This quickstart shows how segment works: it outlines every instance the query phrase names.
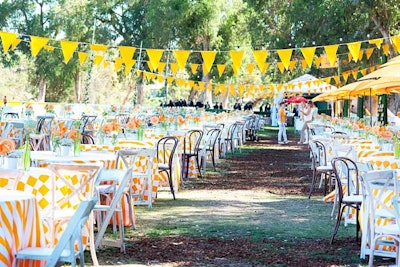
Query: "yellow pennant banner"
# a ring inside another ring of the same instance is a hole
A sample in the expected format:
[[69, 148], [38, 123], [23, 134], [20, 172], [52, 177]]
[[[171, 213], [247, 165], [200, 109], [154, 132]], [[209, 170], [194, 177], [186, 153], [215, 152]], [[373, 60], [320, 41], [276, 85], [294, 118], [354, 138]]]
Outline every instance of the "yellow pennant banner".
[[346, 83], [350, 74], [350, 71], [346, 71], [342, 73], [343, 79], [345, 83]]
[[134, 53], [135, 53], [136, 49], [135, 47], [123, 46], [118, 46], [119, 51], [122, 59], [125, 64], [127, 63], [129, 64], [133, 57]]
[[291, 61], [289, 66], [289, 70], [292, 71], [293, 71], [293, 70], [296, 65], [297, 61]]
[[282, 74], [283, 74], [285, 69], [283, 63], [281, 62], [277, 62], [278, 69], [279, 69]]
[[352, 75], [355, 81], [356, 80], [358, 79], [358, 68], [356, 68], [352, 70]]
[[158, 65], [161, 59], [164, 50], [158, 49], [146, 49], [147, 54], [149, 58], [149, 62], [150, 62], [153, 69], [152, 71], [156, 71], [158, 69]]
[[210, 71], [215, 59], [217, 52], [215, 51], [201, 51], [201, 55], [203, 60], [203, 76], [206, 76]]
[[300, 49], [306, 62], [309, 68], [310, 66], [311, 68], [312, 63], [315, 53], [316, 47], [305, 47], [307, 48], [302, 48]]
[[184, 50], [174, 50], [174, 54], [178, 64], [180, 70], [184, 70], [185, 68], [186, 63], [188, 58], [190, 54], [190, 51]]
[[30, 44], [32, 56], [37, 56], [41, 49], [48, 43], [49, 39], [49, 38], [38, 37], [36, 36], [31, 36], [31, 42]]
[[82, 65], [88, 56], [88, 54], [84, 52], [78, 52], [78, 57], [80, 65]]
[[220, 77], [221, 77], [226, 67], [226, 65], [224, 64], [217, 64], [217, 68], [219, 76]]
[[255, 67], [255, 66], [256, 65], [251, 63], [246, 65], [248, 73], [250, 76], [252, 74]]
[[108, 47], [107, 45], [99, 44], [89, 44], [90, 49], [95, 52], [102, 52], [106, 51]]
[[264, 62], [264, 63], [261, 69], [260, 70], [262, 74], [266, 74], [265, 73], [269, 66], [269, 63], [268, 62]]
[[400, 51], [400, 36], [393, 36], [392, 38], [391, 36], [392, 43], [394, 47], [394, 48], [397, 52], [398, 54]]
[[115, 59], [114, 66], [114, 70], [115, 72], [119, 72], [122, 67], [123, 60], [121, 59], [123, 58], [118, 58], [120, 57], [116, 58]]
[[358, 58], [359, 61], [363, 60], [362, 59], [364, 54], [364, 50], [360, 50]]
[[337, 54], [337, 52], [339, 45], [338, 44], [334, 45], [324, 46], [324, 49], [328, 58], [330, 64], [333, 66], [336, 64]]
[[167, 81], [168, 85], [172, 85], [172, 84], [174, 80], [174, 78], [172, 77], [167, 77]]
[[196, 74], [197, 70], [199, 66], [199, 64], [190, 64], [190, 69], [191, 67], [192, 74]]
[[305, 70], [307, 68], [307, 64], [306, 60], [302, 59], [304, 60], [301, 60], [301, 65], [303, 70]]
[[93, 60], [93, 64], [96, 66], [100, 66], [104, 58], [104, 56], [100, 55], [95, 55]]
[[266, 50], [255, 50], [254, 52], [253, 50], [253, 55], [257, 64], [258, 67], [263, 74], [263, 68], [265, 73], [265, 62], [268, 55], [268, 51]]
[[164, 70], [166, 66], [166, 62], [159, 62], [158, 67], [158, 73], [163, 73]]
[[12, 50], [16, 50], [15, 49], [22, 40], [18, 39], [17, 39], [13, 41], [11, 46]]
[[170, 63], [170, 67], [173, 74], [175, 76], [177, 75], [178, 67], [179, 69], [178, 63]]
[[384, 39], [383, 38], [379, 38], [377, 39], [369, 40], [369, 42], [368, 40], [369, 44], [375, 45], [378, 49], [380, 49]]
[[361, 70], [360, 71], [361, 75], [364, 76], [366, 75], [367, 71], [367, 69], [363, 69]]
[[354, 61], [357, 62], [358, 60], [361, 46], [361, 42], [354, 42], [352, 43], [348, 43], [347, 46], [352, 56]]
[[149, 61], [147, 61], [147, 64], [150, 71], [153, 72], [154, 70], [154, 68], [151, 62]]
[[235, 76], [236, 75], [237, 75], [240, 69], [242, 60], [244, 55], [244, 51], [230, 51], [230, 55], [232, 60], [232, 68]]
[[128, 61], [127, 62], [124, 58], [123, 60], [125, 64], [125, 74], [127, 77], [130, 73], [133, 66], [135, 65], [136, 61], [137, 60], [132, 60], [132, 59]]
[[382, 49], [385, 55], [388, 56], [389, 52], [390, 45], [388, 44], [383, 44], [382, 47]]
[[229, 87], [229, 94], [232, 96], [236, 96], [236, 90], [234, 85], [232, 84], [230, 84]]
[[367, 48], [365, 51], [366, 57], [368, 61], [374, 51], [374, 49], [372, 46], [371, 48]]
[[159, 83], [163, 83], [165, 80], [164, 75], [157, 75], [157, 80]]
[[278, 55], [281, 60], [282, 63], [284, 68], [287, 69], [288, 69], [291, 61], [291, 58], [293, 50], [291, 49], [284, 49], [280, 50], [277, 50]]
[[14, 33], [12, 33], [0, 31], [0, 36], [2, 41], [4, 53], [6, 53], [7, 54], [10, 47], [17, 39], [18, 38], [18, 34]]
[[322, 57], [317, 57], [315, 60], [315, 64], [318, 69], [320, 66], [322, 61]]
[[79, 44], [78, 42], [69, 41], [65, 40], [61, 40], [60, 43], [65, 63], [68, 64], [68, 63], [72, 57], [74, 52], [77, 48]]

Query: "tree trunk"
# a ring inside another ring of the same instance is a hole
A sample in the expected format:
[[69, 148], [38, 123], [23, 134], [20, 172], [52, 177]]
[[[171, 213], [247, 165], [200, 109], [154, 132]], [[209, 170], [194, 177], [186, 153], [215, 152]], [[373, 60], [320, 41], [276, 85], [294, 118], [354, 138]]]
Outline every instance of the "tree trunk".
[[80, 103], [81, 101], [81, 79], [80, 70], [78, 69], [76, 73], [74, 78], [75, 94], [75, 101], [76, 103]]
[[126, 105], [126, 104], [134, 91], [134, 90], [136, 86], [136, 84], [132, 84], [130, 78], [128, 81], [127, 79], [128, 86], [128, 90], [126, 95], [123, 100], [122, 105], [122, 106]]
[[139, 105], [143, 105], [144, 101], [144, 94], [143, 81], [142, 83], [143, 77], [143, 73], [141, 73], [139, 79], [139, 80], [136, 87], [137, 91], [137, 99], [136, 104]]
[[46, 90], [46, 82], [44, 77], [42, 75], [40, 78], [39, 76], [38, 91], [39, 89], [37, 100], [39, 102], [45, 102]]
[[230, 91], [229, 93], [229, 89], [228, 87], [225, 94], [221, 96], [221, 100], [223, 108], [224, 109], [228, 109], [229, 97]]

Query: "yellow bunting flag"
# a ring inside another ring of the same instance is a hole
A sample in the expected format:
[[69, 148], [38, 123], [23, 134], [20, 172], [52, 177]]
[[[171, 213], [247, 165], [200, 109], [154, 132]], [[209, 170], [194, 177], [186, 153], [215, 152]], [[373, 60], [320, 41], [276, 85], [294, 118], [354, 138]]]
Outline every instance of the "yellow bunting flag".
[[219, 76], [220, 77], [221, 77], [226, 67], [226, 65], [224, 64], [217, 64], [217, 68]]
[[164, 50], [158, 49], [146, 49], [146, 52], [149, 58], [150, 63], [153, 68], [153, 71], [155, 71], [158, 69], [158, 65], [160, 61], [163, 54]]
[[55, 47], [53, 46], [47, 45], [46, 44], [43, 48], [48, 51], [54, 51]]
[[178, 63], [170, 63], [170, 67], [173, 74], [175, 76], [177, 75], [178, 67], [179, 69]]
[[153, 72], [154, 70], [154, 68], [151, 62], [149, 61], [147, 61], [147, 64], [150, 71]]
[[290, 64], [292, 54], [293, 50], [291, 49], [280, 49], [282, 50], [277, 50], [278, 55], [281, 60], [282, 63], [285, 69], [288, 69]]
[[189, 85], [191, 89], [194, 89], [195, 85], [195, 81], [191, 80], [189, 80]]
[[339, 45], [338, 44], [334, 45], [324, 46], [324, 51], [325, 49], [326, 54], [331, 65], [332, 66], [334, 66], [336, 62], [337, 58], [337, 52]]
[[397, 51], [398, 54], [400, 51], [400, 36], [392, 36], [391, 39], [394, 49]]
[[277, 62], [278, 69], [279, 69], [281, 73], [283, 73], [285, 69], [283, 63], [281, 62]]
[[157, 82], [162, 83], [165, 81], [164, 75], [157, 75]]
[[315, 60], [315, 64], [318, 69], [320, 66], [322, 61], [322, 57], [317, 57]]
[[251, 75], [255, 67], [255, 64], [250, 63], [246, 65], [247, 69], [249, 75]]
[[166, 62], [159, 62], [158, 67], [158, 73], [163, 73], [164, 70], [166, 66]]
[[201, 81], [198, 82], [199, 90], [200, 91], [204, 91], [205, 89], [205, 82]]
[[355, 81], [356, 80], [358, 79], [358, 68], [356, 68], [352, 70], [352, 75]]
[[338, 75], [334, 75], [336, 76], [333, 76], [334, 80], [335, 80], [336, 84], [339, 84], [340, 82], [339, 76]]
[[354, 61], [357, 62], [359, 58], [359, 54], [361, 46], [361, 42], [355, 42], [351, 43], [348, 43], [347, 46], [352, 56]]
[[106, 51], [108, 47], [106, 46], [108, 45], [98, 44], [89, 44], [90, 49], [95, 52], [102, 52]]
[[254, 52], [253, 50], [253, 55], [257, 64], [258, 67], [263, 74], [263, 71], [262, 71], [264, 68], [266, 59], [268, 55], [268, 51], [266, 50], [255, 50]]
[[103, 62], [103, 67], [106, 68], [110, 65], [110, 61], [107, 60]]
[[361, 75], [364, 76], [366, 75], [367, 71], [367, 69], [363, 68], [365, 69], [360, 70]]
[[239, 90], [239, 96], [242, 97], [245, 89], [245, 85], [241, 84], [240, 84], [238, 88]]
[[104, 56], [100, 55], [95, 55], [93, 60], [93, 64], [96, 66], [100, 66], [104, 58]]
[[268, 68], [269, 67], [269, 63], [268, 62], [264, 62], [264, 64], [262, 68], [260, 70], [262, 74], [264, 74]]
[[65, 63], [68, 64], [68, 63], [73, 55], [74, 52], [77, 48], [79, 44], [78, 42], [69, 41], [65, 40], [61, 40], [60, 43]]
[[365, 51], [366, 57], [368, 61], [374, 51], [374, 49], [372, 46], [371, 48], [367, 48]]
[[12, 50], [15, 50], [18, 45], [22, 40], [18, 39], [16, 39], [12, 42], [11, 46]]
[[230, 84], [229, 87], [229, 94], [232, 96], [236, 96], [236, 90], [234, 85], [232, 84]]
[[215, 59], [217, 52], [215, 51], [201, 51], [201, 55], [203, 60], [203, 76], [206, 76], [210, 71]]
[[120, 57], [116, 58], [115, 59], [114, 66], [114, 70], [115, 72], [119, 72], [122, 66], [123, 61], [122, 58], [118, 58]]
[[361, 61], [363, 57], [364, 53], [364, 50], [360, 50], [359, 54], [358, 59], [359, 60]]
[[304, 59], [302, 60], [301, 61], [302, 68], [304, 71], [307, 67], [307, 63]]
[[330, 84], [331, 80], [332, 77], [326, 77], [325, 79], [325, 83]]
[[289, 66], [289, 70], [292, 71], [293, 71], [293, 70], [296, 65], [297, 61], [291, 61]]
[[167, 77], [167, 81], [168, 85], [172, 85], [172, 84], [174, 80], [174, 78], [172, 77]]
[[37, 55], [40, 51], [47, 43], [49, 40], [49, 38], [38, 37], [36, 36], [31, 36], [31, 42], [30, 44], [32, 56], [37, 56]]
[[88, 54], [84, 52], [78, 52], [78, 57], [80, 65], [82, 65], [88, 56]]
[[389, 46], [390, 48], [389, 44], [383, 44], [382, 47], [382, 49], [385, 55], [388, 56], [389, 52]]
[[0, 31], [0, 36], [2, 41], [4, 53], [8, 53], [8, 51], [11, 45], [17, 40], [18, 36], [18, 34], [14, 33], [12, 33]]
[[241, 66], [241, 63], [244, 55], [244, 51], [230, 51], [230, 55], [232, 60], [232, 68], [235, 76], [236, 75], [237, 75]]
[[283, 86], [283, 84], [277, 84], [277, 91], [280, 92], [282, 90]]
[[369, 40], [369, 44], [373, 44], [374, 45], [379, 49], [380, 49], [384, 39], [382, 38], [377, 38], [379, 39], [375, 39]]
[[190, 51], [186, 50], [174, 50], [174, 54], [178, 64], [180, 70], [184, 70], [185, 68], [186, 63], [188, 58], [190, 54]]
[[133, 59], [126, 61], [128, 60], [123, 59], [123, 60], [125, 64], [125, 75], [128, 76], [131, 71], [132, 67], [135, 65], [136, 61], [137, 60], [131, 60]]
[[347, 82], [348, 78], [350, 74], [350, 71], [346, 71], [342, 73], [343, 78], [344, 82]]
[[125, 64], [130, 62], [131, 61], [136, 50], [136, 48], [135, 47], [125, 46], [118, 46], [119, 52], [122, 59]]
[[199, 64], [190, 64], [190, 69], [191, 67], [192, 74], [196, 74], [197, 70], [199, 66]]
[[310, 67], [311, 67], [313, 59], [313, 58], [315, 54], [316, 47], [305, 47], [307, 48], [302, 48], [300, 49], [306, 62], [309, 68]]
[[351, 53], [350, 52], [347, 54], [348, 58], [349, 63], [352, 59], [353, 58]]

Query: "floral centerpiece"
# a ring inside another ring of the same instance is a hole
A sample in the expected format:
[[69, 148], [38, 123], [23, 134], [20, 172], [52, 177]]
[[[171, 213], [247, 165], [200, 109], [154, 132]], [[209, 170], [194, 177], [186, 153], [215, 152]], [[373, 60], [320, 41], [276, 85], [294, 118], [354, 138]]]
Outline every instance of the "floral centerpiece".
[[25, 114], [27, 117], [31, 117], [33, 114], [33, 105], [30, 103], [26, 103], [25, 106]]
[[45, 108], [46, 113], [51, 114], [55, 114], [55, 112], [54, 105], [49, 103], [47, 103], [44, 108]]
[[73, 114], [72, 107], [73, 106], [68, 105], [64, 107], [65, 114], [68, 118]]
[[117, 142], [117, 140], [119, 132], [121, 132], [121, 127], [119, 123], [118, 123], [116, 119], [111, 120], [113, 121], [103, 124], [101, 130], [104, 135], [108, 138], [111, 138], [111, 142], [114, 146]]
[[68, 127], [66, 127], [64, 122], [60, 122], [56, 127], [52, 129], [51, 134], [53, 152], [57, 153], [57, 154], [61, 153], [60, 148], [61, 150], [61, 146], [72, 146], [73, 142], [71, 141], [69, 137], [68, 139], [69, 131]]

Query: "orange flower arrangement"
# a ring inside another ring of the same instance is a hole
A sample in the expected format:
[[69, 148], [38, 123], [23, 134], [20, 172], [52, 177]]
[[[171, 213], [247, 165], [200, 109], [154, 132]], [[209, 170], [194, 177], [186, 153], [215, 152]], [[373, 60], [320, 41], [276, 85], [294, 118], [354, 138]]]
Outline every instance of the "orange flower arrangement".
[[48, 102], [45, 106], [46, 113], [47, 112], [54, 112], [54, 105], [49, 103]]
[[75, 140], [76, 139], [77, 131], [76, 129], [73, 129], [68, 133], [67, 138], [68, 138], [72, 140]]
[[183, 126], [181, 125], [185, 124], [185, 119], [181, 116], [179, 116], [177, 117], [179, 125]]
[[60, 122], [57, 127], [52, 129], [51, 131], [51, 135], [54, 136], [58, 136], [59, 138], [63, 138], [64, 136], [68, 131], [68, 127], [65, 126], [65, 122]]
[[173, 123], [174, 119], [174, 117], [170, 116], [172, 117], [168, 117], [167, 119], [169, 123]]
[[25, 108], [27, 110], [32, 110], [33, 108], [32, 104], [30, 103], [26, 103]]
[[72, 111], [72, 107], [70, 106], [66, 106], [65, 108], [65, 112], [71, 112]]
[[12, 139], [4, 138], [0, 140], [0, 155], [4, 156], [8, 153], [16, 149], [16, 144]]
[[113, 131], [118, 131], [122, 128], [121, 127], [119, 123], [117, 123], [116, 119], [114, 119], [109, 123], [107, 123], [103, 124], [102, 129], [103, 132], [106, 133], [111, 133]]
[[383, 128], [382, 129], [380, 132], [380, 135], [383, 139], [390, 140], [393, 138], [393, 134], [390, 130]]
[[158, 122], [161, 123], [165, 121], [166, 119], [165, 115], [162, 113], [161, 113], [158, 118]]
[[193, 120], [195, 123], [199, 123], [201, 120], [200, 116], [195, 116], [194, 115]]
[[152, 117], [151, 118], [151, 123], [154, 125], [159, 123], [159, 117], [155, 116], [154, 116]]
[[135, 129], [139, 127], [141, 123], [140, 120], [135, 117], [132, 117], [128, 122], [126, 125], [127, 128], [131, 129]]

